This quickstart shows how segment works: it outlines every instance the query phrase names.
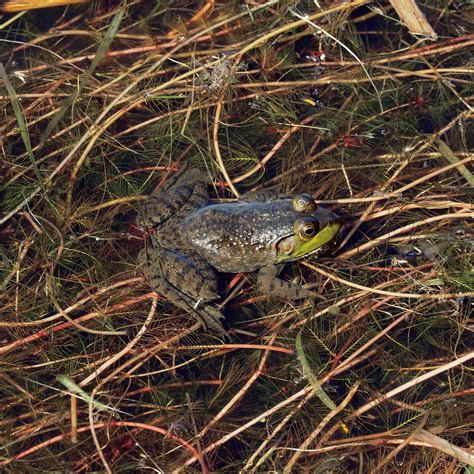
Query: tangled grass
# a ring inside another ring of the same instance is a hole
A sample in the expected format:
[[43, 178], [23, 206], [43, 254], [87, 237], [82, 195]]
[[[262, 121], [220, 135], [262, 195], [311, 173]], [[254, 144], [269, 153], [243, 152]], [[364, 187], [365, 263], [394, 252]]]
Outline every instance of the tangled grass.
[[[1, 170], [0, 183], [0, 464], [3, 472], [139, 472], [143, 471], [298, 472], [462, 472], [474, 463], [468, 435], [472, 425], [472, 390], [468, 371], [472, 353], [472, 251], [473, 67], [472, 58], [474, 9], [465, 2], [439, 0], [419, 2], [438, 38], [415, 38], [399, 20], [390, 2], [276, 1], [132, 1], [76, 5], [0, 15]], [[213, 181], [213, 199], [233, 199], [244, 191], [268, 188], [284, 192], [307, 191], [346, 218], [345, 232], [334, 253], [288, 266], [285, 277], [311, 283], [324, 297], [323, 301], [282, 302], [256, 294], [254, 275], [221, 278], [232, 341], [202, 331], [200, 325], [151, 290], [134, 263], [144, 240], [133, 223], [144, 196], [170, 176], [185, 160], [206, 171]]]

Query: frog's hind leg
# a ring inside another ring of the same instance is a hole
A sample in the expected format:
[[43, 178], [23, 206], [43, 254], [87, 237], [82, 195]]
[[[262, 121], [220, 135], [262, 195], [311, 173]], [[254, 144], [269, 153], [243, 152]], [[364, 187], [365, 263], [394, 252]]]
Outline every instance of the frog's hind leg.
[[[193, 278], [184, 275], [180, 270], [176, 271], [177, 263], [187, 259], [165, 249], [157, 248], [155, 249], [143, 249], [138, 256], [138, 264], [153, 289], [171, 301], [175, 305], [192, 314], [202, 323], [204, 327], [222, 334], [227, 334], [222, 325], [223, 314], [215, 308], [205, 304], [200, 306], [200, 302], [210, 301], [217, 298], [217, 279], [214, 271], [211, 267], [212, 274], [206, 269], [198, 269], [188, 260], [185, 264], [185, 268], [196, 276], [196, 272], [199, 272], [199, 276], [202, 280], [198, 283]], [[191, 296], [178, 289], [182, 287], [187, 291], [193, 293]], [[170, 264], [176, 267], [162, 271]]]
[[163, 248], [157, 248], [150, 252], [149, 258], [151, 265], [155, 270], [160, 269], [162, 277], [183, 293], [197, 301], [206, 302], [210, 302], [219, 298], [217, 277], [214, 269], [201, 257], [194, 253], [188, 253], [176, 252], [172, 250]]
[[244, 202], [252, 203], [253, 202], [271, 202], [276, 200], [287, 199], [288, 197], [276, 190], [263, 189], [265, 190], [249, 191], [244, 193], [239, 197], [239, 201]]
[[203, 173], [194, 168], [186, 170], [174, 180], [172, 184], [163, 189], [155, 189], [143, 205], [137, 218], [137, 224], [144, 228], [151, 227], [156, 227], [163, 224], [171, 219], [175, 220], [184, 216], [196, 209], [205, 206], [208, 200], [208, 196], [207, 185]]
[[204, 329], [227, 336], [229, 335], [224, 328], [222, 322], [225, 319], [223, 314], [215, 308], [209, 305], [205, 305], [197, 307], [195, 302], [190, 298], [175, 288], [164, 279], [155, 277], [148, 282], [156, 292], [164, 296], [176, 306], [193, 315], [202, 325]]
[[257, 284], [262, 293], [272, 296], [276, 296], [280, 298], [294, 300], [305, 298], [321, 298], [318, 294], [299, 285], [277, 278], [284, 265], [271, 265], [269, 266], [263, 267], [259, 270]]

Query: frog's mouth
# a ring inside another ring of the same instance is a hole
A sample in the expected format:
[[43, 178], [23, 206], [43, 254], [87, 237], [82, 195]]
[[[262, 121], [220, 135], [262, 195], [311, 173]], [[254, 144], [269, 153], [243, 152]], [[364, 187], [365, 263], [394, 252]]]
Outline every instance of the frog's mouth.
[[295, 260], [318, 252], [322, 252], [335, 238], [342, 226], [341, 221], [334, 221], [329, 223], [318, 232], [318, 234], [311, 239], [306, 241], [298, 237], [294, 234], [280, 240], [277, 244], [277, 263]]

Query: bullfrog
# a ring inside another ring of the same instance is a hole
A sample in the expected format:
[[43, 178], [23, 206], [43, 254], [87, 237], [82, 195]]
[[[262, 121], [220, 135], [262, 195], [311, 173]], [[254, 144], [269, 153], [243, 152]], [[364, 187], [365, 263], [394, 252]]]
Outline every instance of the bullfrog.
[[341, 227], [341, 219], [330, 211], [316, 204], [310, 194], [305, 193], [294, 196], [286, 196], [268, 191], [252, 192], [242, 195], [237, 201], [216, 203], [209, 203], [206, 178], [198, 169], [188, 167], [176, 173], [163, 188], [157, 189], [148, 197], [137, 218], [137, 224], [150, 231], [150, 241], [138, 255], [138, 265], [153, 289], [170, 300], [177, 306], [196, 316], [206, 328], [225, 334], [221, 321], [224, 315], [211, 303], [219, 299], [217, 272], [236, 273], [258, 271], [257, 285], [263, 293], [287, 299], [311, 298], [317, 296], [313, 291], [277, 277], [286, 263], [322, 252], [335, 238]]

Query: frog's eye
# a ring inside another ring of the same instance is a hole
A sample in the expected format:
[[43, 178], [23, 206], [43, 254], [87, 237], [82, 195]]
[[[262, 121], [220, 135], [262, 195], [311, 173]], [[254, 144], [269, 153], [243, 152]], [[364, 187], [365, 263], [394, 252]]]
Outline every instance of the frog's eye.
[[295, 222], [294, 226], [295, 234], [300, 238], [305, 241], [310, 240], [318, 233], [319, 229], [319, 225], [317, 221], [308, 219], [300, 219]]
[[293, 198], [291, 205], [293, 209], [297, 212], [310, 212], [316, 210], [317, 206], [312, 197], [309, 193], [303, 193]]

